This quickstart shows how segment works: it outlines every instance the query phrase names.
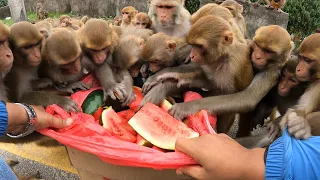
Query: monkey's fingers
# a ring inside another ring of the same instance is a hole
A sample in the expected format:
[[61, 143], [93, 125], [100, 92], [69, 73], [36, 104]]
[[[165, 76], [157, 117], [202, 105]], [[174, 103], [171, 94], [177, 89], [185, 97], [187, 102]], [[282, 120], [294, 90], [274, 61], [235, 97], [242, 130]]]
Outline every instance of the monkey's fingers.
[[82, 87], [86, 89], [87, 90], [91, 88], [91, 85], [81, 82], [82, 83]]
[[311, 134], [308, 130], [304, 129], [302, 130], [301, 130], [297, 132], [293, 135], [296, 139], [300, 139], [304, 140], [310, 138], [311, 136]]
[[111, 90], [109, 90], [105, 91], [104, 89], [104, 101], [106, 101], [109, 96], [112, 100], [116, 100], [117, 99], [113, 91]]
[[192, 81], [191, 80], [187, 80], [183, 79], [184, 80], [180, 80], [177, 85], [178, 88], [185, 87], [185, 86], [189, 86], [190, 85]]
[[178, 120], [182, 120], [187, 116], [182, 112], [182, 108], [181, 110], [179, 103], [174, 105], [167, 111], [176, 119]]

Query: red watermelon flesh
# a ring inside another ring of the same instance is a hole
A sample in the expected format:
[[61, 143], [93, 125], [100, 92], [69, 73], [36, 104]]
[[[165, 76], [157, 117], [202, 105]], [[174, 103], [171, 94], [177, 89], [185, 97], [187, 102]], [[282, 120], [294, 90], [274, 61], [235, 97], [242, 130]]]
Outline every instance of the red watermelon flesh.
[[174, 150], [176, 141], [178, 137], [191, 138], [197, 137], [200, 135], [188, 127], [182, 122], [175, 119], [169, 114], [166, 111], [151, 103], [148, 103], [143, 107], [130, 119], [128, 123], [144, 138], [151, 143], [156, 146], [163, 149]]
[[[186, 124], [191, 128], [196, 131], [201, 135], [207, 134], [211, 134], [215, 133], [213, 126], [215, 129], [216, 123], [216, 116], [209, 115], [209, 113], [205, 110], [203, 110], [191, 116], [188, 116], [188, 120]], [[191, 101], [194, 100], [201, 99], [202, 97], [201, 95], [195, 92], [193, 92], [189, 91], [185, 93], [184, 98], [185, 102]], [[211, 121], [213, 122], [208, 122]]]
[[101, 114], [102, 116], [103, 108], [101, 107], [99, 107], [95, 113], [94, 112], [93, 116], [95, 119], [95, 120], [99, 122], [100, 120]]
[[102, 119], [103, 127], [112, 135], [120, 139], [131, 142], [135, 142], [136, 140], [136, 132], [126, 123], [128, 122], [124, 122], [112, 108], [113, 107], [109, 107], [109, 108], [103, 111], [102, 115]]
[[142, 93], [141, 92], [141, 88], [134, 86], [134, 88], [133, 86], [134, 92], [136, 96], [135, 100], [129, 105], [130, 109], [132, 109], [134, 111], [138, 110], [137, 109], [140, 105], [144, 97]]
[[124, 110], [116, 113], [123, 119], [121, 120], [123, 120], [127, 122], [134, 116], [135, 112], [133, 110], [129, 109], [128, 110]]

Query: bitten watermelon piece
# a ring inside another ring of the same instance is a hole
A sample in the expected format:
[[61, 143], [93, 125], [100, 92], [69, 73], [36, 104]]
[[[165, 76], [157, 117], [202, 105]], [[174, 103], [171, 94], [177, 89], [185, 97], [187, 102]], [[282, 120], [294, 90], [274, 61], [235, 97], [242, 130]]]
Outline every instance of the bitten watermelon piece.
[[163, 149], [174, 150], [176, 141], [178, 137], [191, 138], [197, 137], [200, 135], [188, 127], [182, 122], [175, 119], [169, 114], [166, 111], [151, 103], [148, 103], [143, 107], [130, 119], [128, 123], [144, 138], [151, 143], [156, 146]]
[[131, 110], [136, 111], [137, 109], [140, 105], [144, 97], [142, 93], [141, 92], [141, 88], [134, 86], [133, 85], [134, 92], [136, 96], [135, 100], [129, 105], [130, 109], [133, 109]]
[[[209, 115], [209, 113], [205, 110], [201, 110], [201, 111], [193, 115], [187, 117], [187, 121], [184, 122], [189, 126], [187, 127], [189, 127], [196, 131], [201, 135], [210, 134], [214, 134], [215, 132], [212, 126], [215, 128], [216, 124], [216, 116]], [[185, 102], [191, 101], [194, 100], [201, 99], [202, 97], [201, 95], [195, 92], [193, 92], [189, 91], [185, 93], [184, 98]], [[211, 125], [211, 122], [209, 121], [212, 121], [213, 125]]]
[[162, 101], [160, 105], [160, 108], [164, 109], [166, 112], [172, 107], [172, 105], [169, 101], [165, 99], [165, 100]]
[[136, 133], [132, 128], [132, 127], [128, 125], [126, 121], [122, 120], [119, 116], [112, 108], [113, 107], [109, 107], [109, 108], [103, 111], [102, 115], [102, 119], [103, 127], [112, 135], [120, 139], [131, 142], [135, 142], [136, 140]]

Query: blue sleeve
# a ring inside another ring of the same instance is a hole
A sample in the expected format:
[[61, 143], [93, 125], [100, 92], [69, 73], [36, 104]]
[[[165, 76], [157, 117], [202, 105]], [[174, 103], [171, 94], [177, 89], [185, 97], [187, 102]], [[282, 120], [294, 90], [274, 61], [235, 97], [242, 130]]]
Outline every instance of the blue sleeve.
[[8, 125], [8, 116], [7, 109], [4, 103], [0, 101], [0, 138], [2, 135], [3, 137], [5, 133]]
[[7, 180], [18, 180], [17, 176], [13, 173], [11, 169], [1, 157], [0, 158], [0, 179]]
[[319, 171], [320, 167], [320, 136], [313, 136], [307, 140], [298, 140], [290, 136], [286, 129], [282, 136], [269, 146], [268, 155], [266, 161], [266, 166], [265, 179], [294, 179], [292, 180], [299, 179], [320, 179], [320, 175]]

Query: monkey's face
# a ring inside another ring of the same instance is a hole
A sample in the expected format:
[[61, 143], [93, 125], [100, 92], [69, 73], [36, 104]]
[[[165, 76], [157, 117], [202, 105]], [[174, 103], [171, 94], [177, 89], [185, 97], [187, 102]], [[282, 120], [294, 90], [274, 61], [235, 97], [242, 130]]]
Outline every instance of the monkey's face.
[[225, 8], [229, 9], [233, 16], [234, 17], [238, 16], [237, 15], [237, 13], [236, 9], [231, 6], [228, 6]]
[[195, 63], [201, 64], [204, 62], [203, 58], [204, 60], [204, 55], [206, 52], [205, 48], [203, 46], [199, 45], [193, 45], [191, 51], [190, 55], [191, 61]]
[[319, 75], [319, 70], [316, 68], [319, 68], [319, 63], [317, 63], [317, 60], [311, 59], [302, 54], [299, 54], [299, 62], [296, 68], [296, 74], [297, 78], [301, 81], [313, 81], [320, 78]]
[[107, 58], [109, 54], [110, 48], [108, 47], [103, 48], [105, 49], [97, 50], [93, 49], [89, 49], [86, 51], [94, 62], [95, 64], [100, 65], [104, 63]]
[[123, 11], [122, 14], [122, 21], [124, 21], [126, 23], [130, 23], [130, 12], [128, 11]]
[[28, 46], [21, 47], [21, 51], [24, 56], [25, 57], [26, 57], [28, 64], [29, 65], [34, 67], [38, 66], [41, 62], [41, 53], [42, 39], [37, 43], [35, 44], [26, 45]]
[[71, 18], [65, 18], [63, 19], [62, 19], [60, 23], [61, 27], [67, 27], [71, 25], [72, 25], [72, 21]]
[[161, 5], [157, 5], [156, 8], [157, 19], [159, 22], [161, 26], [166, 27], [172, 25], [174, 22], [174, 15], [176, 10], [176, 6], [171, 5], [167, 5], [163, 4], [164, 5], [159, 4]]
[[143, 62], [138, 62], [136, 63], [132, 66], [129, 68], [129, 72], [132, 77], [135, 78], [139, 76], [140, 70], [143, 64], [141, 63]]
[[139, 20], [136, 20], [134, 24], [134, 26], [138, 28], [139, 29], [146, 29], [148, 24], [148, 22]]
[[0, 72], [9, 72], [12, 66], [13, 62], [13, 55], [11, 49], [10, 50], [9, 45], [8, 38], [6, 37], [0, 37]]
[[292, 89], [298, 86], [299, 84], [299, 82], [294, 72], [290, 72], [286, 69], [282, 72], [280, 80], [278, 84], [278, 94], [283, 97], [285, 97], [289, 95]]
[[[81, 61], [82, 55], [80, 55], [80, 56], [75, 59], [76, 60], [71, 60], [71, 62], [67, 64], [61, 65], [60, 66], [60, 67], [63, 71], [64, 72], [67, 74], [76, 74], [80, 73], [81, 69]], [[68, 60], [67, 62], [69, 62]]]
[[121, 19], [116, 19], [115, 18], [114, 23], [116, 26], [120, 26], [121, 24]]
[[263, 70], [267, 68], [268, 62], [269, 61], [273, 59], [275, 54], [273, 51], [266, 48], [264, 48], [260, 47], [257, 43], [253, 43], [253, 51], [251, 55], [251, 59], [254, 67], [255, 68], [259, 70]]

